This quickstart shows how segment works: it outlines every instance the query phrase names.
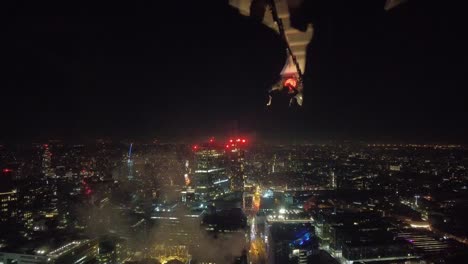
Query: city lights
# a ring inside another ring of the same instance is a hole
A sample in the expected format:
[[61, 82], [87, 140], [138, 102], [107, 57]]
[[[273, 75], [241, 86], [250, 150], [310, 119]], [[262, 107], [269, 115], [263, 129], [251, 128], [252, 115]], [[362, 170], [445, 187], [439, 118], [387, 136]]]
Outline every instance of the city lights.
[[[162, 243], [169, 248], [181, 246], [188, 247], [181, 253], [210, 262], [217, 254], [207, 256], [204, 252], [214, 246], [212, 240], [204, 241], [215, 234], [245, 250], [253, 263], [264, 263], [269, 258], [281, 258], [283, 263], [301, 258], [304, 263], [318, 254], [349, 261], [378, 259], [378, 255], [370, 253], [364, 258], [351, 253], [362, 250], [363, 244], [353, 242], [352, 236], [357, 235], [370, 242], [367, 246], [380, 254], [381, 258], [400, 260], [424, 259], [427, 252], [443, 255], [444, 250], [458, 250], [448, 240], [465, 245], [463, 237], [448, 232], [454, 216], [446, 211], [459, 201], [450, 198], [441, 204], [429, 186], [423, 191], [408, 185], [395, 184], [403, 181], [418, 182], [421, 172], [440, 176], [437, 188], [453, 189], [452, 181], [463, 182], [462, 174], [444, 174], [444, 171], [463, 171], [463, 160], [454, 158], [454, 153], [464, 150], [449, 148], [417, 148], [401, 145], [396, 151], [393, 146], [377, 151], [373, 145], [260, 145], [244, 136], [235, 136], [216, 141], [209, 139], [189, 145], [169, 144], [129, 144], [133, 149], [113, 147], [109, 154], [118, 149], [121, 155], [113, 159], [101, 149], [86, 155], [79, 154], [84, 148], [57, 148], [51, 145], [37, 153], [39, 162], [36, 170], [43, 175], [43, 183], [30, 183], [31, 188], [26, 192], [21, 186], [14, 189], [11, 181], [6, 182], [12, 187], [0, 192], [0, 201], [7, 214], [0, 214], [2, 220], [14, 216], [31, 235], [52, 231], [72, 229], [80, 232], [101, 228], [114, 235], [123, 234], [135, 244], [142, 235], [147, 240], [148, 256], [154, 259], [169, 260], [176, 255], [155, 248]], [[116, 246], [111, 247], [109, 252], [101, 237], [89, 237], [87, 242], [68, 241], [58, 248], [38, 246], [32, 256], [53, 260], [72, 255], [75, 261], [90, 259], [127, 259], [137, 261], [135, 249], [121, 246], [117, 255]], [[45, 201], [36, 212], [24, 207], [24, 213], [17, 218], [17, 201], [27, 204], [33, 195]], [[13, 163], [7, 167], [15, 172], [4, 174], [3, 180], [21, 176], [25, 168]], [[337, 227], [333, 232], [352, 242], [338, 242], [330, 245], [331, 229]], [[435, 152], [446, 159], [451, 159], [451, 163], [437, 163], [427, 162]], [[67, 207], [76, 201], [84, 208], [78, 214]], [[109, 169], [114, 173], [110, 182], [103, 172]], [[34, 221], [34, 217], [57, 223], [54, 227], [42, 221]], [[79, 164], [74, 171], [65, 169], [69, 164]], [[58, 188], [58, 184], [71, 184], [71, 189]], [[283, 244], [289, 248], [285, 251], [274, 248]], [[429, 210], [443, 217], [435, 220]], [[465, 185], [460, 184], [455, 191], [461, 192]], [[344, 249], [337, 255], [338, 246]], [[434, 225], [429, 221], [438, 221], [438, 226]], [[129, 229], [136, 234], [127, 234]], [[419, 174], [408, 173], [416, 170]]]

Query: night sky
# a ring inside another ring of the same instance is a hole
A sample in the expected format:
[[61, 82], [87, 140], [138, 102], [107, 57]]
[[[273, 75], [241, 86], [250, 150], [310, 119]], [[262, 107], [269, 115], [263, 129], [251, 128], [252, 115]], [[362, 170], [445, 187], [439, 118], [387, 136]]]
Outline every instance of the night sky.
[[189, 140], [199, 137], [232, 133], [236, 130], [262, 139], [293, 142], [333, 140], [347, 140], [423, 142], [468, 142], [467, 103], [467, 39], [463, 9], [457, 1], [431, 1], [413, 0], [389, 13], [382, 12], [383, 1], [357, 0], [352, 4], [345, 0], [308, 1], [304, 11], [316, 30], [316, 36], [309, 47], [305, 89], [305, 105], [301, 110], [278, 106], [273, 109], [265, 109], [266, 92], [275, 81], [283, 65], [286, 55], [279, 37], [269, 28], [243, 17], [221, 0], [197, 1], [186, 1], [111, 2], [85, 1], [9, 1], [5, 9], [8, 13], [2, 51], [4, 74], [1, 93], [2, 128], [0, 134], [0, 142], [56, 138], [69, 139], [87, 139], [99, 137], [176, 140]]

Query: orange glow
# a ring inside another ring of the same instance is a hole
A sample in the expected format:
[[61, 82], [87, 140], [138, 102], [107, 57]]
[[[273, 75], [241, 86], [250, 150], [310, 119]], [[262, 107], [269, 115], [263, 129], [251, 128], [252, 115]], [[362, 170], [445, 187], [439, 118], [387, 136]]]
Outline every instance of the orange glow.
[[186, 175], [185, 173], [184, 177], [185, 181], [185, 185], [187, 186], [190, 185], [191, 181], [187, 173]]
[[283, 84], [284, 86], [289, 88], [291, 89], [295, 89], [297, 86], [297, 80], [294, 78], [289, 78], [285, 80]]

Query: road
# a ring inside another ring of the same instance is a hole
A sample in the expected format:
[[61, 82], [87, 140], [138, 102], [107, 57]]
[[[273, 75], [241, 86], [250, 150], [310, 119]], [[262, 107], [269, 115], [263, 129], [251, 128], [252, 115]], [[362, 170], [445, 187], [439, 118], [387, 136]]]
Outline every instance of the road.
[[247, 216], [249, 220], [250, 226], [250, 240], [249, 257], [250, 263], [255, 264], [267, 264], [267, 257], [266, 246], [257, 227], [256, 218], [256, 214], [258, 213], [260, 206], [260, 193], [258, 189], [254, 196], [253, 201], [253, 210], [250, 210]]

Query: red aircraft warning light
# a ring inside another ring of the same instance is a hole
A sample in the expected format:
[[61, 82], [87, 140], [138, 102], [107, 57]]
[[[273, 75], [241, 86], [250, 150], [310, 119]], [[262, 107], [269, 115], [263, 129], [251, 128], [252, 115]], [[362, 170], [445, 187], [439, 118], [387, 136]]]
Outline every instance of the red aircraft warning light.
[[231, 139], [230, 138], [229, 143], [234, 144], [237, 142], [238, 143], [245, 143], [248, 141], [244, 138], [236, 138], [238, 139], [233, 140], [235, 139]]
[[295, 78], [291, 77], [289, 78], [288, 78], [284, 81], [283, 85], [286, 87], [290, 88], [291, 89], [296, 89], [297, 87], [297, 80]]
[[3, 173], [7, 173], [12, 172], [12, 169], [6, 168], [4, 170], [3, 168]]

